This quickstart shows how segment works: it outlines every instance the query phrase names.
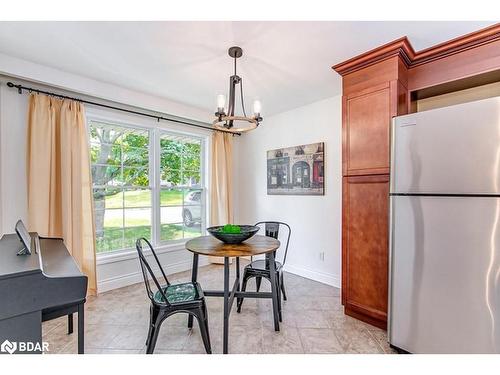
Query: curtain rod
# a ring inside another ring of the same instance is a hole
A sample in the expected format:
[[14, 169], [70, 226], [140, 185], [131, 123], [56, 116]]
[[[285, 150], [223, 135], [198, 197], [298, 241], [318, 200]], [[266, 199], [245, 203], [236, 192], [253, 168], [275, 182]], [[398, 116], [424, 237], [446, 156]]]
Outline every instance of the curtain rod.
[[212, 131], [216, 131], [240, 136], [242, 133], [236, 133], [229, 131], [221, 129], [217, 129], [209, 126], [197, 124], [177, 119], [173, 119], [159, 115], [155, 115], [143, 112], [122, 108], [78, 98], [50, 92], [38, 89], [27, 87], [19, 84], [15, 84], [11, 82], [7, 82], [7, 86], [10, 88], [16, 88], [19, 94], [23, 94], [23, 90], [30, 92], [34, 92], [52, 96], [63, 99], [67, 99], [91, 105], [105, 108], [128, 113], [137, 115], [156, 119], [159, 123], [160, 120], [169, 121], [181, 124], [204, 129]]

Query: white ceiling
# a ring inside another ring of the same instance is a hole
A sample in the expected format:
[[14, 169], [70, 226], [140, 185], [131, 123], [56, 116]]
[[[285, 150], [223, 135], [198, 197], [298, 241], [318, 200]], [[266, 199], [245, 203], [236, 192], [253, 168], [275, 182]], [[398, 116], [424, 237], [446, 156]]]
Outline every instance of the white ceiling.
[[0, 22], [0, 52], [16, 57], [109, 83], [175, 100], [214, 112], [217, 93], [227, 93], [229, 77], [232, 71], [232, 61], [227, 54], [227, 47], [238, 45], [244, 49], [244, 56], [239, 60], [238, 73], [243, 79], [247, 108], [256, 97], [263, 102], [263, 115], [268, 116], [335, 95], [340, 93], [340, 77], [330, 69], [332, 65], [388, 42], [406, 35], [417, 51], [492, 24], [492, 22], [289, 22]]

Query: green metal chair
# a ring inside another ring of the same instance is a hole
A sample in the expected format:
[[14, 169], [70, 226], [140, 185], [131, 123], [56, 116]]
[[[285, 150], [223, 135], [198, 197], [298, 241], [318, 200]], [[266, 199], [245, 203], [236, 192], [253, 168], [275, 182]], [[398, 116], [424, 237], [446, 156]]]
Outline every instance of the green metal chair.
[[[283, 222], [271, 221], [263, 221], [255, 224], [255, 226], [260, 226], [264, 225], [265, 235], [277, 239], [280, 231], [280, 227], [285, 227], [287, 230], [286, 244], [284, 250], [283, 258], [282, 262], [275, 261], [278, 294], [279, 321], [282, 322], [281, 301], [281, 296], [285, 301], [287, 300], [284, 281], [283, 271], [283, 267], [285, 263], [290, 239], [291, 233], [291, 229], [289, 225]], [[256, 279], [256, 287], [257, 293], [260, 289], [262, 278], [270, 280], [269, 258], [266, 255], [266, 259], [251, 261], [244, 269], [242, 285], [242, 291], [246, 290], [247, 283], [249, 279], [255, 277]], [[241, 312], [241, 309], [244, 298], [239, 298], [237, 301], [237, 313]], [[276, 254], [279, 249], [274, 254], [276, 260]]]
[[[154, 350], [160, 329], [161, 325], [165, 319], [172, 315], [179, 313], [186, 313], [195, 317], [198, 321], [202, 338], [207, 354], [211, 354], [211, 347], [209, 335], [208, 316], [203, 290], [198, 282], [189, 282], [178, 284], [170, 284], [155, 252], [152, 246], [146, 238], [141, 238], [136, 241], [136, 247], [139, 257], [142, 272], [148, 296], [151, 302], [150, 309], [150, 317], [149, 330], [146, 343], [146, 354], [152, 354]], [[161, 286], [144, 255], [142, 243], [147, 243], [151, 252], [165, 281], [166, 285]], [[151, 289], [150, 276], [156, 288], [155, 292]]]

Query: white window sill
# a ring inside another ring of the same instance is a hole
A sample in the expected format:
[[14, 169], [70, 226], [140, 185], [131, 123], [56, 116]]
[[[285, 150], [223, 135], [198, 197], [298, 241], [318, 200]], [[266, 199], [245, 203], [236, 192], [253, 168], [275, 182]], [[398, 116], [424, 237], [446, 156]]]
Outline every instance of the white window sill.
[[[126, 249], [128, 250], [119, 251], [108, 254], [96, 254], [96, 265], [112, 263], [118, 262], [126, 260], [138, 258], [137, 249]], [[185, 241], [181, 241], [174, 243], [161, 245], [155, 248], [156, 255], [158, 255], [169, 252], [173, 252], [185, 250]], [[148, 249], [144, 249], [143, 253], [147, 256], [152, 252]]]

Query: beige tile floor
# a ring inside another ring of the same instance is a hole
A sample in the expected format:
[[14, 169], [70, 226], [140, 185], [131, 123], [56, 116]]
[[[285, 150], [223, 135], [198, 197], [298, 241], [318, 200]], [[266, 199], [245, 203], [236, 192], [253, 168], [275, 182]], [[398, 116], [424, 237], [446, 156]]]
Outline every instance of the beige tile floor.
[[[291, 274], [285, 273], [285, 281], [288, 298], [283, 304], [283, 322], [278, 333], [273, 330], [271, 299], [245, 299], [241, 314], [236, 313], [236, 302], [230, 317], [229, 352], [242, 354], [267, 353], [393, 353], [386, 341], [386, 332], [358, 321], [343, 314], [339, 289]], [[89, 298], [86, 304], [85, 341], [85, 353], [144, 353], [149, 317], [149, 304], [143, 282]], [[178, 314], [169, 318], [163, 323], [155, 350], [156, 354], [176, 353], [180, 354], [205, 353], [197, 324], [190, 331], [187, 327], [187, 314]], [[64, 317], [43, 323], [43, 340], [49, 342], [49, 353], [76, 353], [77, 348], [76, 319], [75, 315], [75, 334], [67, 335], [67, 319]], [[222, 298], [207, 297], [211, 342], [213, 353], [222, 353], [222, 319], [223, 303]], [[199, 268], [199, 281], [204, 289], [222, 289], [223, 268], [217, 264]], [[169, 276], [170, 283], [190, 280], [190, 272], [183, 272]], [[262, 290], [270, 290], [269, 283], [263, 279]], [[252, 280], [248, 286], [248, 290], [256, 290]]]

